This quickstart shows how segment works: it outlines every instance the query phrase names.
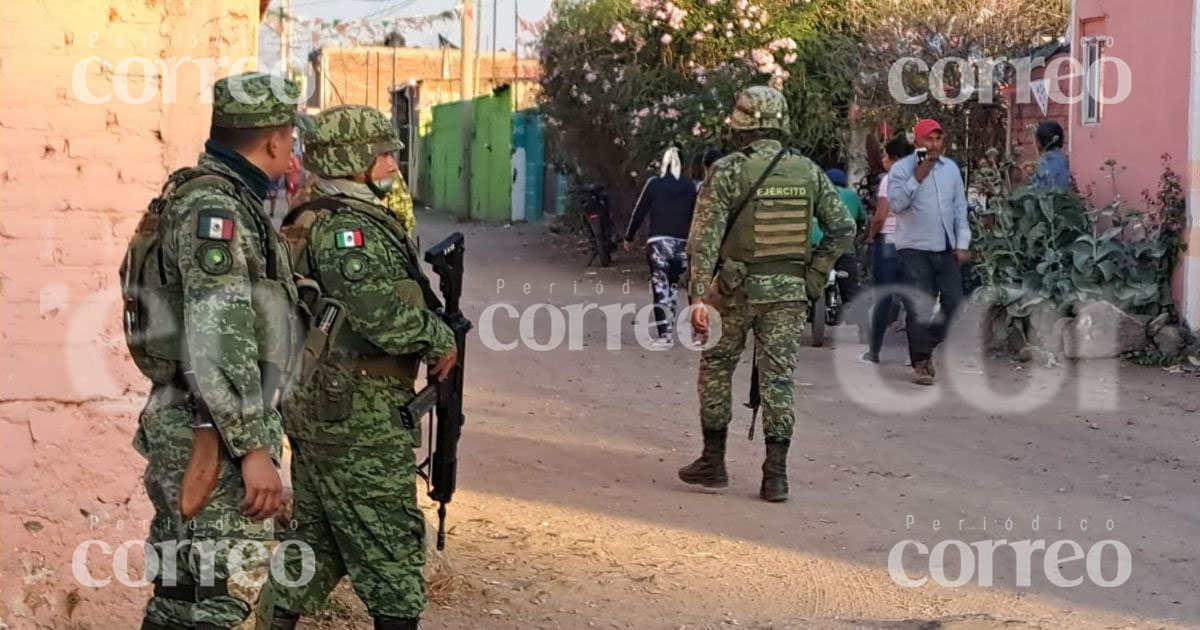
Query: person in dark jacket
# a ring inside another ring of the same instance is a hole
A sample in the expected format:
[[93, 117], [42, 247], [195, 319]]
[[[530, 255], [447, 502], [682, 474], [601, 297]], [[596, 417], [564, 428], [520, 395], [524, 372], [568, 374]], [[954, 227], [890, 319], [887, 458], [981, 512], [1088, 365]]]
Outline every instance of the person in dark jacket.
[[677, 313], [676, 297], [678, 281], [687, 268], [685, 248], [697, 194], [697, 186], [692, 179], [682, 176], [678, 151], [673, 146], [664, 153], [661, 175], [651, 178], [646, 182], [631, 217], [624, 239], [626, 250], [632, 250], [634, 239], [642, 224], [648, 218], [647, 260], [650, 270], [650, 281], [658, 338], [655, 343], [659, 347], [669, 347]]

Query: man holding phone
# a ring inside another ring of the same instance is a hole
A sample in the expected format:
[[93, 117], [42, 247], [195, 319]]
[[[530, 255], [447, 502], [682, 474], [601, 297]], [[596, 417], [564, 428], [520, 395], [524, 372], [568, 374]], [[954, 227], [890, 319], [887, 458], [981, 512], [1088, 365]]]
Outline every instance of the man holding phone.
[[889, 208], [896, 217], [895, 241], [903, 264], [905, 281], [922, 295], [922, 299], [905, 299], [907, 318], [906, 327], [914, 383], [931, 386], [934, 382], [935, 370], [931, 360], [934, 347], [941, 340], [933, 338], [930, 328], [933, 297], [940, 293], [943, 313], [947, 326], [963, 297], [962, 280], [960, 266], [967, 261], [971, 235], [968, 223], [966, 194], [960, 170], [956, 164], [943, 156], [945, 141], [944, 133], [938, 121], [924, 119], [917, 122], [913, 132], [918, 148], [915, 154], [897, 161], [890, 172], [888, 187]]

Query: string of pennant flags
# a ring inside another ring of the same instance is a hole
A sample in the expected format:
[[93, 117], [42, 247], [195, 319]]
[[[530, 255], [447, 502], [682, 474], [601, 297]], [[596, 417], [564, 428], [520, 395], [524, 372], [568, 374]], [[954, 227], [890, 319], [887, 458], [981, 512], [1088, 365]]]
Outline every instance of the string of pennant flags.
[[[289, 14], [273, 9], [266, 14], [263, 25], [275, 32], [280, 18], [290, 21], [294, 32], [308, 34], [314, 48], [329, 43], [356, 45], [381, 43], [388, 34], [395, 32], [408, 32], [427, 33], [442, 23], [459, 19], [458, 11], [454, 10], [419, 16], [346, 19], [328, 19], [320, 17], [309, 17], [293, 13]], [[526, 40], [541, 38], [553, 18], [553, 11], [541, 19], [533, 20], [517, 17], [518, 36]]]

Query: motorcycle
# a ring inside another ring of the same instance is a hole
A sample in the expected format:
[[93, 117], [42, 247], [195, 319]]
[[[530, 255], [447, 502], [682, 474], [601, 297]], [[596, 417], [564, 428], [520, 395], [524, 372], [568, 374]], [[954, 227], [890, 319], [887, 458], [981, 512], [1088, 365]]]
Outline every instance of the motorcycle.
[[844, 303], [837, 280], [849, 278], [848, 272], [831, 269], [828, 274], [826, 284], [822, 293], [815, 302], [811, 304], [809, 314], [811, 347], [821, 347], [825, 344], [826, 328], [841, 325], [843, 318], [842, 310]]
[[605, 267], [610, 266], [620, 239], [613, 236], [614, 228], [611, 214], [609, 197], [602, 186], [594, 184], [581, 184], [572, 191], [581, 212], [583, 227], [587, 235], [590, 255], [587, 265], [591, 266], [594, 261], [598, 261], [600, 266]]

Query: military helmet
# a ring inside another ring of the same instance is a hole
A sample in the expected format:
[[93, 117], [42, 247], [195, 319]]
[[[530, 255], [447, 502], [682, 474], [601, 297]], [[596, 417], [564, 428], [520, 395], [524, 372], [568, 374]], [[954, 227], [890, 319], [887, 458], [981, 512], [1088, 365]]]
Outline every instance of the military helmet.
[[789, 123], [786, 99], [781, 92], [768, 86], [753, 86], [742, 91], [737, 96], [733, 112], [727, 121], [731, 129], [738, 130], [773, 129], [786, 131]]
[[378, 155], [398, 150], [403, 147], [389, 121], [377, 109], [363, 105], [344, 105], [325, 110], [316, 116], [311, 129], [306, 132], [304, 139], [304, 166], [320, 176], [328, 178], [342, 178], [364, 173], [370, 169]]
[[283, 77], [259, 72], [248, 72], [222, 78], [214, 84], [213, 97], [212, 124], [219, 127], [232, 128], [266, 128], [298, 123], [299, 114], [297, 106], [301, 99], [301, 91], [298, 84]]

